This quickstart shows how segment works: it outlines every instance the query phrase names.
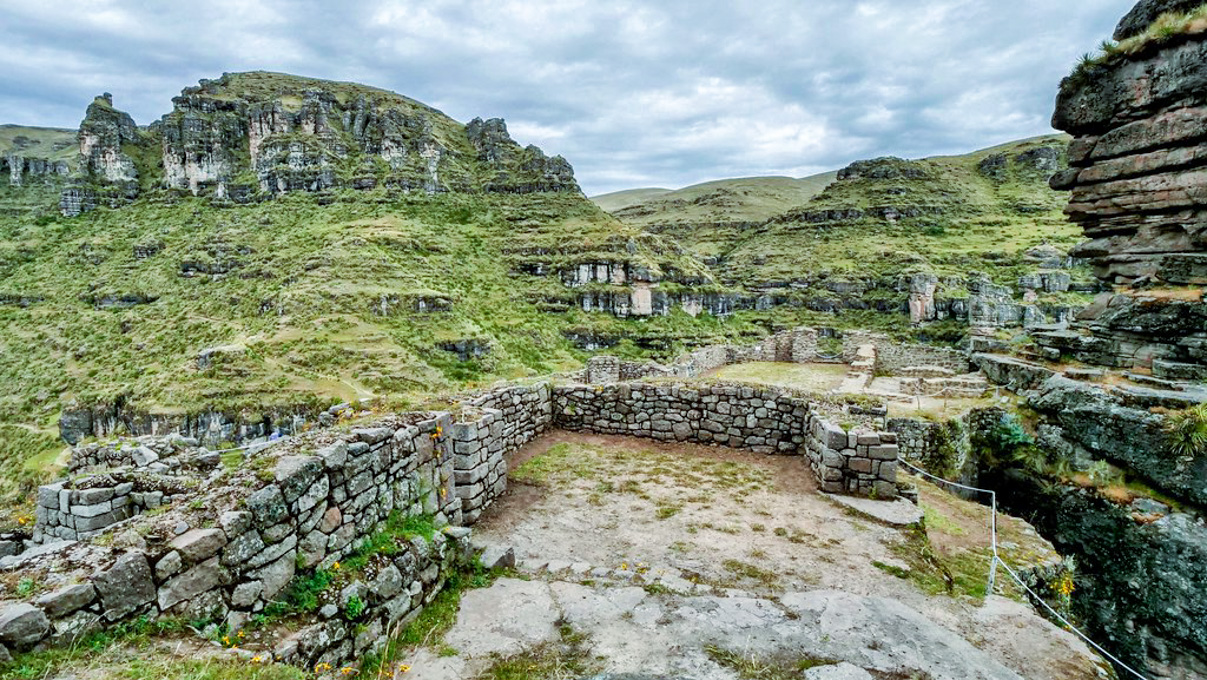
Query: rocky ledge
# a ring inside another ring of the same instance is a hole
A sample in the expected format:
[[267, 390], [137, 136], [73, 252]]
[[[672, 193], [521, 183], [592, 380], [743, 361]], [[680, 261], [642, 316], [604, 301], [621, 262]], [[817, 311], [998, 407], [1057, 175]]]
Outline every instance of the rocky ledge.
[[[1080, 246], [1073, 255], [1092, 259], [1099, 277], [1124, 284], [1146, 276], [1177, 284], [1207, 284], [1207, 174], [1207, 34], [1186, 33], [1127, 55], [1120, 53], [1083, 68], [1062, 83], [1052, 126], [1076, 136], [1069, 150], [1069, 170], [1057, 174], [1052, 181], [1053, 188], [1073, 191], [1067, 214], [1083, 227], [1090, 241]], [[1128, 37], [1141, 33], [1163, 12], [1197, 7], [1200, 3], [1144, 0], [1125, 19], [1117, 36]]]

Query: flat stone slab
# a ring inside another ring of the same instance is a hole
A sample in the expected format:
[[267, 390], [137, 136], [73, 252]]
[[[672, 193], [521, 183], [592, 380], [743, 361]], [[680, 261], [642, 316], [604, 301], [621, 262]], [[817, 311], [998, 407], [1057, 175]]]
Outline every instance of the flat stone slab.
[[823, 494], [829, 499], [838, 504], [851, 509], [874, 520], [896, 527], [907, 527], [921, 522], [923, 518], [923, 511], [921, 507], [903, 498], [899, 498], [892, 501], [877, 500], [861, 497]]
[[589, 636], [590, 653], [601, 660], [604, 673], [593, 680], [739, 680], [736, 670], [717, 663], [707, 651], [714, 647], [753, 658], [830, 659], [834, 664], [801, 677], [825, 680], [866, 680], [869, 672], [922, 675], [939, 680], [1022, 680], [1017, 675], [956, 634], [896, 600], [829, 591], [785, 594], [780, 601], [750, 597], [652, 595], [640, 587], [600, 584], [591, 586], [561, 581], [502, 579], [487, 589], [466, 592], [456, 623], [444, 640], [457, 654], [440, 658], [434, 650], [423, 649], [406, 661], [410, 671], [394, 680], [458, 680], [479, 675], [497, 660], [557, 639], [557, 626], [563, 623]]

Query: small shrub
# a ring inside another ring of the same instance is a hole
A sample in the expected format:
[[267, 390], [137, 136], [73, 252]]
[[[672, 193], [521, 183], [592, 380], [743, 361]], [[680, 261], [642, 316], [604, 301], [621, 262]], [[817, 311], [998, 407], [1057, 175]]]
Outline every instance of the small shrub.
[[1180, 412], [1175, 413], [1168, 417], [1166, 424], [1170, 450], [1177, 456], [1195, 456], [1204, 454], [1207, 450], [1207, 404], [1200, 404]]
[[345, 616], [349, 621], [353, 621], [361, 617], [367, 608], [366, 604], [358, 595], [352, 595], [345, 604], [344, 612]]

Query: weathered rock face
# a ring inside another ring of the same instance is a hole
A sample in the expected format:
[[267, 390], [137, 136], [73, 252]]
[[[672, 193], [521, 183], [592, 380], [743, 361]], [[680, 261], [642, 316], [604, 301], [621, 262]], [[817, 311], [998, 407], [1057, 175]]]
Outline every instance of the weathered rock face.
[[128, 114], [114, 108], [112, 96], [106, 93], [98, 98], [89, 106], [84, 120], [81, 124], [78, 137], [81, 157], [81, 170], [92, 179], [110, 183], [124, 183], [138, 180], [138, 172], [133, 160], [122, 151], [123, 144], [138, 144], [141, 140], [137, 126]]
[[68, 164], [64, 161], [57, 161], [40, 158], [26, 157], [13, 153], [0, 157], [0, 177], [8, 174], [10, 186], [21, 186], [32, 180], [67, 176], [70, 171]]
[[466, 126], [466, 136], [478, 153], [478, 160], [493, 172], [493, 176], [485, 181], [484, 189], [488, 191], [527, 193], [542, 191], [555, 191], [578, 190], [570, 164], [561, 155], [550, 159], [538, 147], [531, 145], [522, 149], [512, 141], [502, 119], [484, 120], [476, 118]]
[[510, 139], [503, 120], [473, 121], [463, 129], [436, 110], [391, 93], [275, 74], [231, 74], [187, 89], [174, 100], [174, 111], [157, 123], [163, 134], [165, 185], [196, 193], [212, 191], [225, 197], [241, 174], [253, 175], [259, 189], [266, 192], [319, 191], [342, 186], [368, 190], [382, 185], [429, 192], [480, 190], [498, 192], [578, 191], [571, 166], [561, 157], [548, 158], [535, 146], [523, 148]]
[[[296, 191], [318, 192], [345, 187], [366, 190], [384, 186], [404, 191], [517, 193], [579, 191], [571, 165], [561, 156], [549, 158], [536, 146], [521, 147], [511, 139], [502, 120], [474, 121], [465, 128], [438, 111], [397, 94], [362, 86], [269, 73], [242, 73], [202, 81], [173, 100], [175, 110], [145, 130], [139, 130], [129, 116], [113, 108], [109, 95], [99, 97], [90, 108], [79, 134], [83, 170], [81, 183], [64, 191], [61, 206], [64, 214], [74, 215], [92, 208], [120, 185], [129, 198], [137, 195], [139, 185], [156, 185], [238, 202], [252, 201], [257, 193], [274, 194]], [[131, 145], [160, 145], [160, 150], [148, 150], [149, 157], [162, 159], [161, 167], [140, 168], [127, 151]]]
[[1189, 405], [1197, 401], [1189, 395], [1145, 389], [1112, 389], [1055, 376], [1041, 384], [1030, 398], [1027, 404], [1050, 419], [1049, 435], [1059, 436], [1073, 447], [1084, 450], [1092, 458], [1109, 460], [1141, 475], [1152, 485], [1173, 496], [1200, 506], [1207, 505], [1207, 456], [1172, 455], [1163, 417], [1148, 410], [1153, 406]]
[[1142, 33], [1162, 14], [1169, 12], [1186, 12], [1194, 9], [1203, 4], [1198, 0], [1142, 0], [1122, 19], [1115, 30], [1113, 37], [1118, 42]]
[[138, 197], [140, 186], [140, 172], [134, 158], [127, 153], [135, 149], [145, 150], [153, 142], [145, 137], [128, 114], [114, 108], [111, 94], [105, 93], [95, 99], [88, 109], [78, 133], [79, 151], [79, 169], [72, 186], [63, 189], [60, 200], [60, 210], [66, 216], [74, 216], [92, 209], [101, 202], [115, 207]]
[[1155, 677], [1186, 679], [1203, 677], [1207, 670], [1207, 547], [1207, 528], [1200, 519], [1177, 513], [1137, 522], [1138, 510], [1116, 504], [1084, 489], [1046, 483], [1015, 471], [983, 473], [978, 485], [997, 489], [1000, 507], [1027, 520], [1064, 555], [1071, 555], [1077, 560], [1079, 577], [1071, 607], [1083, 629], [1127, 663]]
[[[1053, 177], [1052, 188], [1073, 190], [1067, 214], [1083, 227], [1090, 241], [1078, 247], [1073, 255], [1091, 259], [1098, 276], [1109, 281], [1126, 283], [1149, 275], [1174, 284], [1207, 284], [1207, 107], [1207, 39], [1201, 34], [1181, 37], [1160, 50], [1146, 50], [1133, 57], [1117, 57], [1063, 81], [1052, 125], [1077, 137], [1069, 149], [1070, 169]], [[1151, 22], [1157, 12], [1198, 3], [1143, 1], [1120, 29], [1126, 34]]]

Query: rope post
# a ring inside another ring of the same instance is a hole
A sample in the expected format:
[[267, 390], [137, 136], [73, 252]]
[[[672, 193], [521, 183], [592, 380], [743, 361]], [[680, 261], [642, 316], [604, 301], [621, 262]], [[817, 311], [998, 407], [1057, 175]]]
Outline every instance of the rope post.
[[987, 596], [990, 596], [994, 594], [995, 583], [998, 558], [997, 558], [996, 554], [991, 557], [991, 564], [988, 579]]

